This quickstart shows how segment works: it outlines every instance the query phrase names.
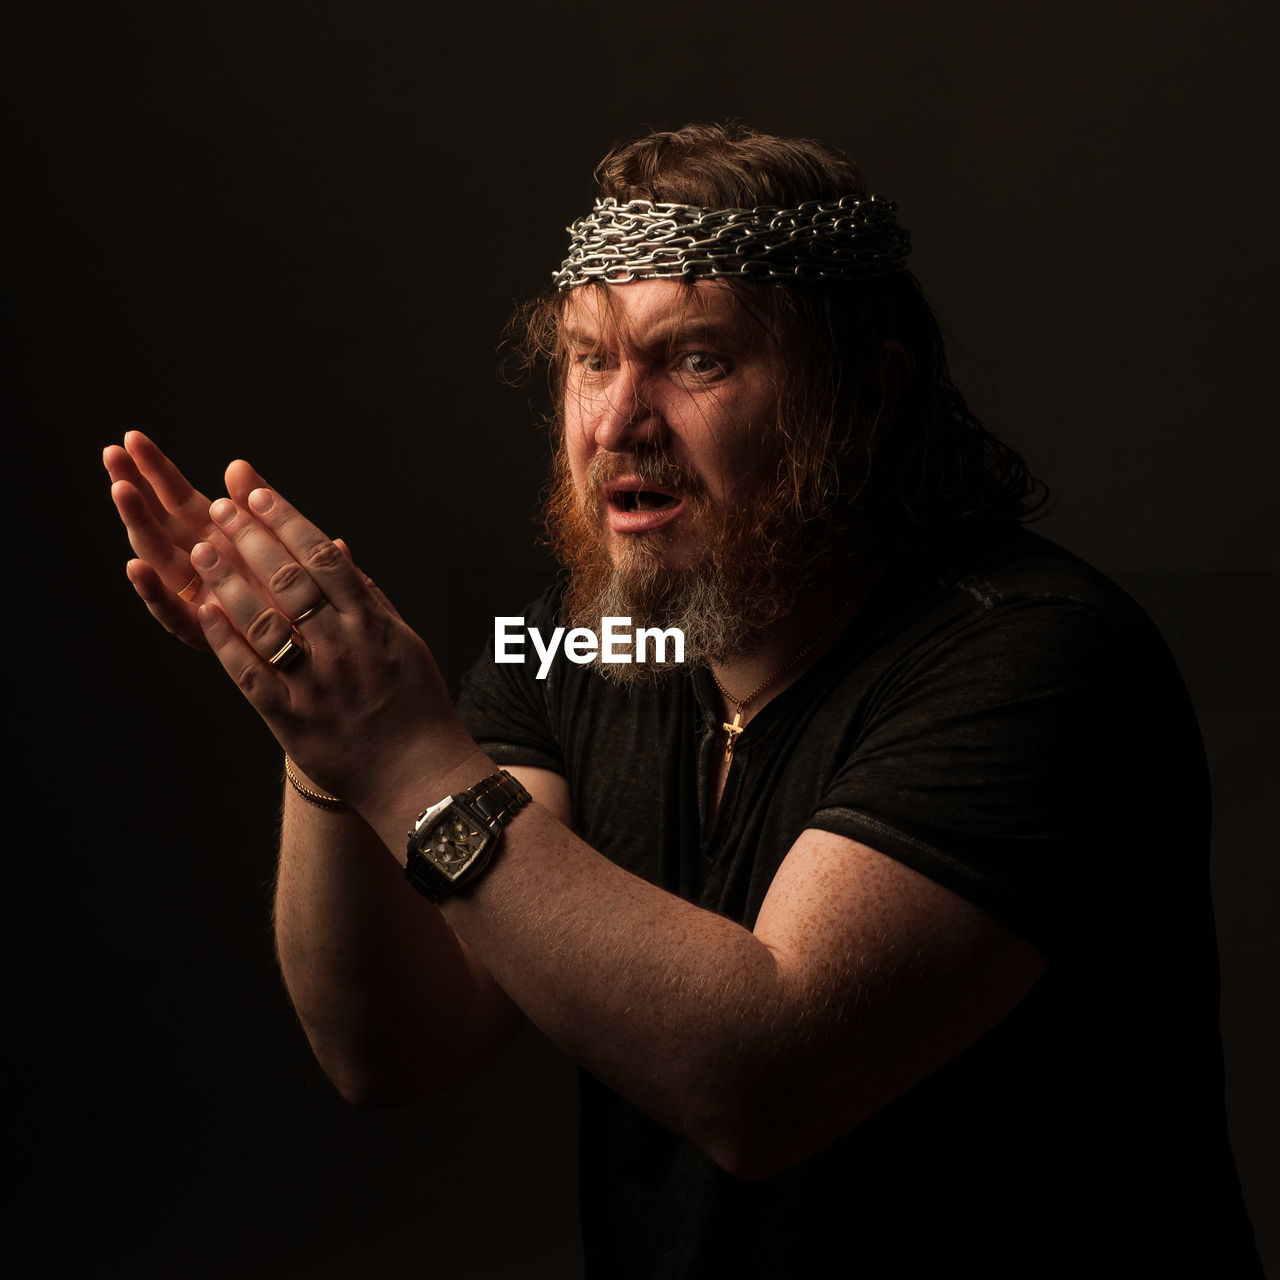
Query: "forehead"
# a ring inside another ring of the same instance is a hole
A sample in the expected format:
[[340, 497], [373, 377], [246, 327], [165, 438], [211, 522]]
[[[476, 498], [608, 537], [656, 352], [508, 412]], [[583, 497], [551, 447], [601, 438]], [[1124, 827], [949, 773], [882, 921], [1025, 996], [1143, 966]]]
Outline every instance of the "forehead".
[[561, 316], [561, 335], [568, 343], [586, 345], [609, 343], [641, 350], [689, 337], [717, 340], [737, 346], [757, 347], [767, 335], [759, 319], [746, 308], [733, 290], [720, 281], [700, 281], [692, 285], [673, 280], [655, 279], [616, 285], [585, 285], [571, 290]]

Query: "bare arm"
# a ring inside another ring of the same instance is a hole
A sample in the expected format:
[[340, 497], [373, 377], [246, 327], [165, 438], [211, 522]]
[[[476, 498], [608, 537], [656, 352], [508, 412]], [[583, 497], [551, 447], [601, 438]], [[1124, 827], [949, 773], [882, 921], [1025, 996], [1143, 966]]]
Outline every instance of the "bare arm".
[[[1020, 999], [1044, 967], [1032, 948], [956, 895], [871, 849], [830, 833], [807, 831], [790, 853], [768, 895], [754, 933], [622, 872], [571, 834], [562, 820], [568, 791], [562, 778], [535, 769], [519, 771], [542, 807], [525, 813], [507, 832], [500, 858], [473, 892], [437, 910], [406, 891], [399, 865], [366, 827], [367, 859], [353, 860], [331, 884], [321, 884], [302, 846], [297, 887], [286, 873], [289, 832], [283, 849], [277, 929], [283, 969], [318, 1058], [345, 1096], [354, 1101], [390, 1101], [424, 1095], [483, 1065], [507, 1041], [518, 1006], [572, 1057], [633, 1102], [741, 1176], [763, 1174], [813, 1154], [968, 1046]], [[430, 793], [459, 791], [492, 767], [481, 757]], [[452, 963], [457, 950], [470, 967], [446, 969], [425, 956], [430, 939]], [[306, 929], [322, 935], [314, 960], [305, 955]], [[369, 895], [375, 884], [386, 888], [386, 916]], [[351, 906], [362, 901], [373, 914], [356, 918]], [[460, 944], [444, 919], [476, 949]], [[426, 961], [431, 980], [412, 967]]]
[[[355, 811], [328, 811], [309, 804], [286, 785], [275, 916], [278, 955], [286, 984], [320, 1064], [347, 1098], [362, 1105], [414, 1098], [475, 1071], [499, 1051], [520, 1024], [520, 1013], [430, 905], [409, 890], [382, 842]], [[154, 616], [169, 631], [194, 647], [206, 648], [195, 610], [211, 596], [191, 567], [190, 550], [199, 542], [210, 542], [238, 565], [234, 548], [209, 517], [210, 504], [148, 438], [135, 431], [126, 438], [126, 448], [108, 447], [103, 460], [113, 481], [112, 495], [138, 557], [128, 565], [129, 579]], [[228, 471], [228, 487], [242, 498], [263, 480], [243, 463]], [[546, 784], [531, 776], [525, 782], [539, 794]]]
[[[569, 800], [562, 789], [549, 808], [537, 804], [517, 816], [505, 835], [502, 855], [474, 892], [447, 903], [442, 914], [518, 1005], [567, 1052], [656, 1119], [693, 1140], [728, 1169], [749, 1176], [783, 1166], [821, 1149], [974, 1041], [1012, 1008], [1041, 974], [1044, 961], [1028, 944], [949, 891], [854, 841], [807, 831], [788, 855], [768, 895], [754, 933], [661, 891], [613, 865], [574, 836], [555, 815]], [[417, 636], [386, 633], [387, 617], [372, 611], [355, 571], [321, 534], [277, 495], [258, 492], [221, 524], [247, 563], [259, 562], [257, 520], [306, 571], [330, 606], [306, 625], [313, 645], [304, 670], [283, 675], [264, 667], [259, 651], [246, 640], [254, 611], [239, 600], [235, 565], [197, 551], [192, 560], [232, 614], [206, 608], [200, 617], [212, 648], [283, 742], [293, 744], [354, 804], [400, 862], [407, 823], [426, 804], [493, 770], [461, 727]], [[331, 649], [351, 655], [343, 671], [342, 707], [325, 671]], [[270, 581], [268, 557], [258, 575]]]
[[661, 891], [612, 865], [543, 812], [536, 809], [514, 821], [500, 859], [471, 895], [445, 904], [445, 914], [533, 1021], [574, 1058], [638, 1107], [693, 1142], [738, 1177], [761, 1176], [816, 1153], [970, 1045], [1014, 1007], [1043, 971], [1044, 961], [1031, 946], [958, 896], [895, 861], [848, 839], [819, 831], [805, 831], [788, 855], [767, 896], [754, 932]]
[[383, 843], [354, 811], [330, 812], [308, 803], [286, 784], [275, 906], [276, 949], [286, 986], [318, 1061], [344, 1097], [358, 1105], [381, 1105], [411, 1100], [475, 1073], [504, 1047], [522, 1020], [519, 1011], [432, 906], [411, 891]]
[[[754, 933], [661, 891], [612, 865], [566, 829], [564, 782], [547, 775], [537, 803], [519, 814], [504, 834], [501, 856], [472, 893], [435, 908], [399, 903], [380, 937], [376, 913], [363, 921], [357, 881], [373, 883], [376, 844], [366, 836], [319, 877], [309, 870], [300, 895], [281, 883], [291, 967], [324, 976], [309, 994], [298, 988], [305, 1019], [354, 1097], [384, 1092], [361, 1082], [366, 1056], [350, 1045], [372, 1041], [393, 1063], [391, 1093], [407, 1082], [433, 1087], [444, 1060], [428, 1026], [463, 1028], [450, 1069], [483, 1060], [492, 1034], [474, 999], [495, 980], [544, 1031], [618, 1092], [741, 1176], [759, 1176], [817, 1152], [974, 1041], [1015, 1005], [1043, 971], [1043, 960], [1028, 944], [949, 891], [857, 843], [814, 830], [802, 834], [774, 880]], [[274, 493], [241, 494], [230, 472], [235, 505], [214, 504], [220, 538], [196, 545], [191, 560], [216, 602], [198, 610], [209, 646], [282, 743], [323, 788], [344, 796], [401, 863], [407, 826], [421, 808], [493, 771], [457, 720], [428, 653], [333, 544]], [[323, 608], [305, 623], [306, 659], [283, 672], [264, 661], [289, 635], [288, 620], [319, 602]], [[335, 1001], [332, 976], [345, 970], [381, 992], [370, 1016], [354, 996]], [[406, 1036], [385, 1027], [405, 1017], [416, 1023]], [[334, 912], [349, 917], [334, 935], [326, 923]], [[404, 889], [391, 858], [387, 889]], [[305, 861], [304, 838], [289, 856]]]

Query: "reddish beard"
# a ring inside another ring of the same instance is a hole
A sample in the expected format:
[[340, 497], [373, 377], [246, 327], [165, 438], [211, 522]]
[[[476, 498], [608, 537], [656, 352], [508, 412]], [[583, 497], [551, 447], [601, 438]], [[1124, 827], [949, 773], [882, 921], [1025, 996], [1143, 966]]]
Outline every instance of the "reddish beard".
[[[828, 556], [829, 544], [814, 522], [804, 521], [765, 484], [758, 484], [727, 505], [713, 499], [698, 473], [662, 453], [598, 454], [591, 461], [583, 492], [576, 488], [563, 447], [554, 461], [551, 490], [542, 514], [551, 545], [570, 576], [565, 602], [570, 623], [599, 632], [602, 617], [631, 617], [633, 627], [679, 627], [685, 634], [685, 664], [703, 665], [749, 654], [773, 625], [788, 613]], [[694, 564], [676, 570], [668, 565], [669, 530], [620, 535], [618, 552], [612, 558], [604, 536], [607, 513], [603, 486], [625, 474], [678, 493], [702, 550]], [[673, 664], [598, 664], [604, 675], [628, 681], [651, 678]]]

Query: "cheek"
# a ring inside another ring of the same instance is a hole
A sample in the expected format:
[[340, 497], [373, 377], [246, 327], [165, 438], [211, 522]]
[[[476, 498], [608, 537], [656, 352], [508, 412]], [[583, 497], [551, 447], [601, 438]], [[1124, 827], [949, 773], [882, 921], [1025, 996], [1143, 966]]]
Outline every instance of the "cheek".
[[599, 397], [585, 390], [579, 389], [567, 392], [565, 399], [565, 417], [566, 425], [579, 432], [588, 433], [599, 414]]
[[564, 452], [570, 474], [576, 486], [581, 488], [585, 481], [594, 450], [592, 435], [581, 422], [566, 420], [564, 431]]
[[773, 424], [757, 422], [754, 413], [754, 404], [726, 399], [721, 402], [698, 406], [700, 412], [692, 416], [682, 425], [681, 442], [688, 457], [702, 473], [709, 486], [722, 493], [732, 489], [757, 465], [761, 452], [761, 439]]

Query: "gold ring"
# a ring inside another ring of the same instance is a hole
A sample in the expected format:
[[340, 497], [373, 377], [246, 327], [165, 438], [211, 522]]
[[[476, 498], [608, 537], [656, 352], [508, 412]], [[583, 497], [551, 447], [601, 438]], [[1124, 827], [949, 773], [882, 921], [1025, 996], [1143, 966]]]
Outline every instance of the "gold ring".
[[296, 629], [299, 624], [311, 617], [329, 604], [328, 599], [322, 599], [319, 603], [306, 610], [292, 621], [292, 626]]
[[304, 651], [301, 644], [302, 637], [295, 629], [285, 643], [268, 661], [269, 665], [278, 670], [282, 670], [287, 668], [303, 655]]
[[179, 598], [185, 602], [191, 602], [198, 590], [201, 582], [199, 574], [194, 574], [190, 580], [177, 594]]

